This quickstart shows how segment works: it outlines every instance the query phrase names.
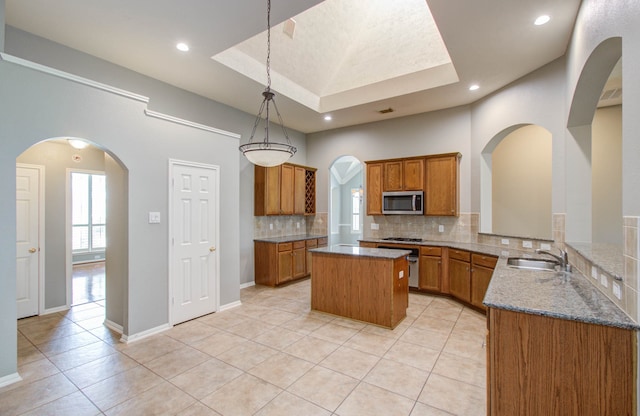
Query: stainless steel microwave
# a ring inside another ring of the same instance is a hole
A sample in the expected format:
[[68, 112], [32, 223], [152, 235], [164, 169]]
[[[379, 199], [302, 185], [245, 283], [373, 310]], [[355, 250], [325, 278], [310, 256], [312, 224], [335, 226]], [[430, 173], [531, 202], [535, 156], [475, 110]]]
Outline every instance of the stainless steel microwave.
[[383, 214], [421, 215], [423, 214], [424, 210], [423, 204], [424, 198], [423, 191], [400, 191], [398, 192], [383, 192], [382, 199], [382, 210]]

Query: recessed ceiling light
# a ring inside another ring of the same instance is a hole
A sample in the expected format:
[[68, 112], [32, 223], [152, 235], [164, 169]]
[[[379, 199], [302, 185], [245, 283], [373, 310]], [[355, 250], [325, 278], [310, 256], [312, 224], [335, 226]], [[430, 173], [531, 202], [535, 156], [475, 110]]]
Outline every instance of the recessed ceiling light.
[[189, 46], [185, 43], [181, 42], [176, 45], [176, 47], [177, 49], [183, 52], [185, 52], [189, 51]]
[[324, 118], [325, 121], [330, 121], [332, 120], [332, 116], [330, 115], [325, 115]]
[[534, 24], [540, 26], [538, 25], [543, 25], [549, 22], [550, 20], [550, 16], [546, 15], [540, 15], [534, 22]]
[[474, 91], [479, 89], [479, 85], [475, 84], [474, 84], [469, 87], [470, 92], [471, 91]]

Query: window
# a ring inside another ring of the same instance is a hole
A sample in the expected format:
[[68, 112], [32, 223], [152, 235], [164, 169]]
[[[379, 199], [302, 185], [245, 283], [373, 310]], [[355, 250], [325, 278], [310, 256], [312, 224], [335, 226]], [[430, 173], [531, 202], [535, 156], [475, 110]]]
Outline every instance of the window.
[[351, 189], [352, 210], [352, 224], [351, 228], [352, 232], [360, 232], [360, 209], [362, 194], [361, 195], [362, 189], [358, 188]]
[[101, 174], [95, 174], [72, 172], [71, 177], [72, 207], [72, 250], [75, 252], [86, 252], [103, 251], [106, 247], [106, 186], [105, 175]]

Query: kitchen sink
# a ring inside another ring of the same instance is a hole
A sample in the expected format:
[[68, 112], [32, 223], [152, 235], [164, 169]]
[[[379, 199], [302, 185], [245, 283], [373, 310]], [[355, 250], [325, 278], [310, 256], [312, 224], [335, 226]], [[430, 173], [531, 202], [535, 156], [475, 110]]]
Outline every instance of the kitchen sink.
[[507, 265], [510, 266], [521, 269], [539, 270], [548, 271], [555, 271], [558, 264], [555, 260], [542, 259], [526, 258], [511, 257], [507, 259]]

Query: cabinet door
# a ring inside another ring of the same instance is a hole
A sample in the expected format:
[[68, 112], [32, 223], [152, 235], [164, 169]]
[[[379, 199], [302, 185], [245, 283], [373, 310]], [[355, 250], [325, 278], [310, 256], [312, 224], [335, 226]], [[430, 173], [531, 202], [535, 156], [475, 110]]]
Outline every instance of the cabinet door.
[[482, 303], [493, 273], [493, 269], [476, 265], [474, 264], [471, 275], [471, 304], [478, 307], [486, 310], [486, 307]]
[[441, 258], [433, 256], [420, 256], [419, 273], [419, 288], [428, 290], [437, 291], [441, 291]]
[[256, 166], [256, 177], [258, 177], [258, 170], [260, 170], [260, 177], [263, 178], [261, 185], [258, 187], [258, 183], [256, 180], [256, 196], [255, 194], [256, 204], [255, 209], [256, 215], [280, 215], [280, 166], [270, 167], [262, 167]]
[[366, 164], [366, 189], [367, 211], [367, 215], [382, 215], [382, 187], [383, 167], [383, 163]]
[[403, 161], [391, 161], [389, 162], [384, 162], [383, 191], [403, 191]]
[[294, 178], [293, 185], [294, 189], [293, 194], [293, 200], [294, 208], [293, 213], [296, 215], [305, 215], [306, 193], [306, 170], [302, 167], [296, 166], [294, 169]]
[[292, 215], [294, 211], [294, 166], [284, 164], [279, 166], [281, 170], [280, 187], [280, 214], [285, 215]]
[[285, 282], [293, 278], [292, 267], [292, 251], [291, 250], [287, 251], [280, 251], [278, 254], [278, 284]]
[[298, 278], [302, 277], [306, 275], [306, 250], [304, 246], [304, 241], [302, 241], [302, 248], [298, 248], [294, 249], [292, 253], [293, 271], [293, 278]]
[[470, 265], [469, 263], [454, 259], [449, 259], [449, 269], [450, 293], [455, 297], [466, 302], [470, 302]]
[[426, 160], [426, 183], [425, 206], [425, 215], [454, 216], [458, 216], [458, 202], [459, 198], [458, 187], [458, 155], [447, 156], [428, 158]]
[[424, 159], [412, 159], [404, 161], [403, 172], [403, 189], [408, 191], [411, 190], [424, 190]]

